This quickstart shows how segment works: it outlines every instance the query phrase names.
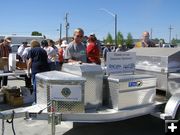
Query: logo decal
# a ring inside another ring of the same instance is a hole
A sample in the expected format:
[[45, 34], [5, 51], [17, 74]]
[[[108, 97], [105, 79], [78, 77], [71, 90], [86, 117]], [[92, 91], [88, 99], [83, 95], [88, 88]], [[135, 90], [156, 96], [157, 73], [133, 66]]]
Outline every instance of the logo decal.
[[66, 97], [70, 96], [71, 92], [72, 91], [68, 88], [66, 87], [62, 89], [61, 94], [65, 97]]
[[143, 83], [142, 81], [135, 81], [133, 82], [129, 82], [128, 85], [130, 87], [140, 87], [144, 84]]

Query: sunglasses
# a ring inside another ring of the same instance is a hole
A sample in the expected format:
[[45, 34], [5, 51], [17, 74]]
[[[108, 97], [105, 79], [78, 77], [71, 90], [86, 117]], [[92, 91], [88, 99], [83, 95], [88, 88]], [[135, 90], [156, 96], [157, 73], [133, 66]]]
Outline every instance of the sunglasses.
[[83, 38], [83, 36], [81, 35], [75, 35], [75, 37], [79, 38]]

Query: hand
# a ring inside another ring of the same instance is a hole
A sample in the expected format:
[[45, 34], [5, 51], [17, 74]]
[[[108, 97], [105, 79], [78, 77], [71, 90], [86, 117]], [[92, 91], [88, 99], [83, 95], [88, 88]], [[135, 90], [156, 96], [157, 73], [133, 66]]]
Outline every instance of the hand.
[[82, 64], [82, 61], [78, 61], [78, 64]]
[[29, 79], [30, 77], [30, 73], [28, 71], [26, 74]]

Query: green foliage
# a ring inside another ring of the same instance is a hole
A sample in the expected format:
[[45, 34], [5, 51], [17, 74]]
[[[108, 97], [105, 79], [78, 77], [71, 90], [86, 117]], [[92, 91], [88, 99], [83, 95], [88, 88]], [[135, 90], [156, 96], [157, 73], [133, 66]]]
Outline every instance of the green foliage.
[[153, 39], [153, 41], [155, 44], [159, 43], [159, 39], [158, 38], [154, 38], [156, 39]]
[[37, 31], [33, 31], [31, 35], [34, 36], [42, 36], [42, 33], [41, 33]]
[[179, 41], [173, 38], [171, 42], [172, 45], [177, 45], [178, 42]]
[[117, 35], [117, 44], [119, 45], [123, 45], [124, 43], [124, 38], [121, 32], [118, 32]]
[[161, 38], [160, 40], [159, 38], [159, 43], [164, 44], [165, 44], [165, 40]]
[[128, 33], [126, 43], [127, 48], [132, 48], [133, 44], [133, 38], [131, 34], [132, 33]]
[[110, 43], [108, 44], [113, 44], [113, 39], [111, 34], [109, 32], [106, 38], [105, 43], [107, 44]]

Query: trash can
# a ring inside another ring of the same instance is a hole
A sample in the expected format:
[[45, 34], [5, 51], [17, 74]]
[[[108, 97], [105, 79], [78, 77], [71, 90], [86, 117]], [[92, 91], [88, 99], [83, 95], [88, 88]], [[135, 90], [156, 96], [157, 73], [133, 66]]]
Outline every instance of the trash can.
[[[47, 72], [39, 73], [36, 75], [37, 85], [37, 104], [44, 105], [44, 103], [47, 107], [47, 111], [49, 112], [53, 111], [52, 110], [56, 112], [64, 112], [68, 113], [77, 112], [84, 112], [84, 88], [85, 78], [74, 75], [71, 74], [58, 71], [51, 71]], [[55, 106], [52, 107], [51, 101], [55, 101]]]

